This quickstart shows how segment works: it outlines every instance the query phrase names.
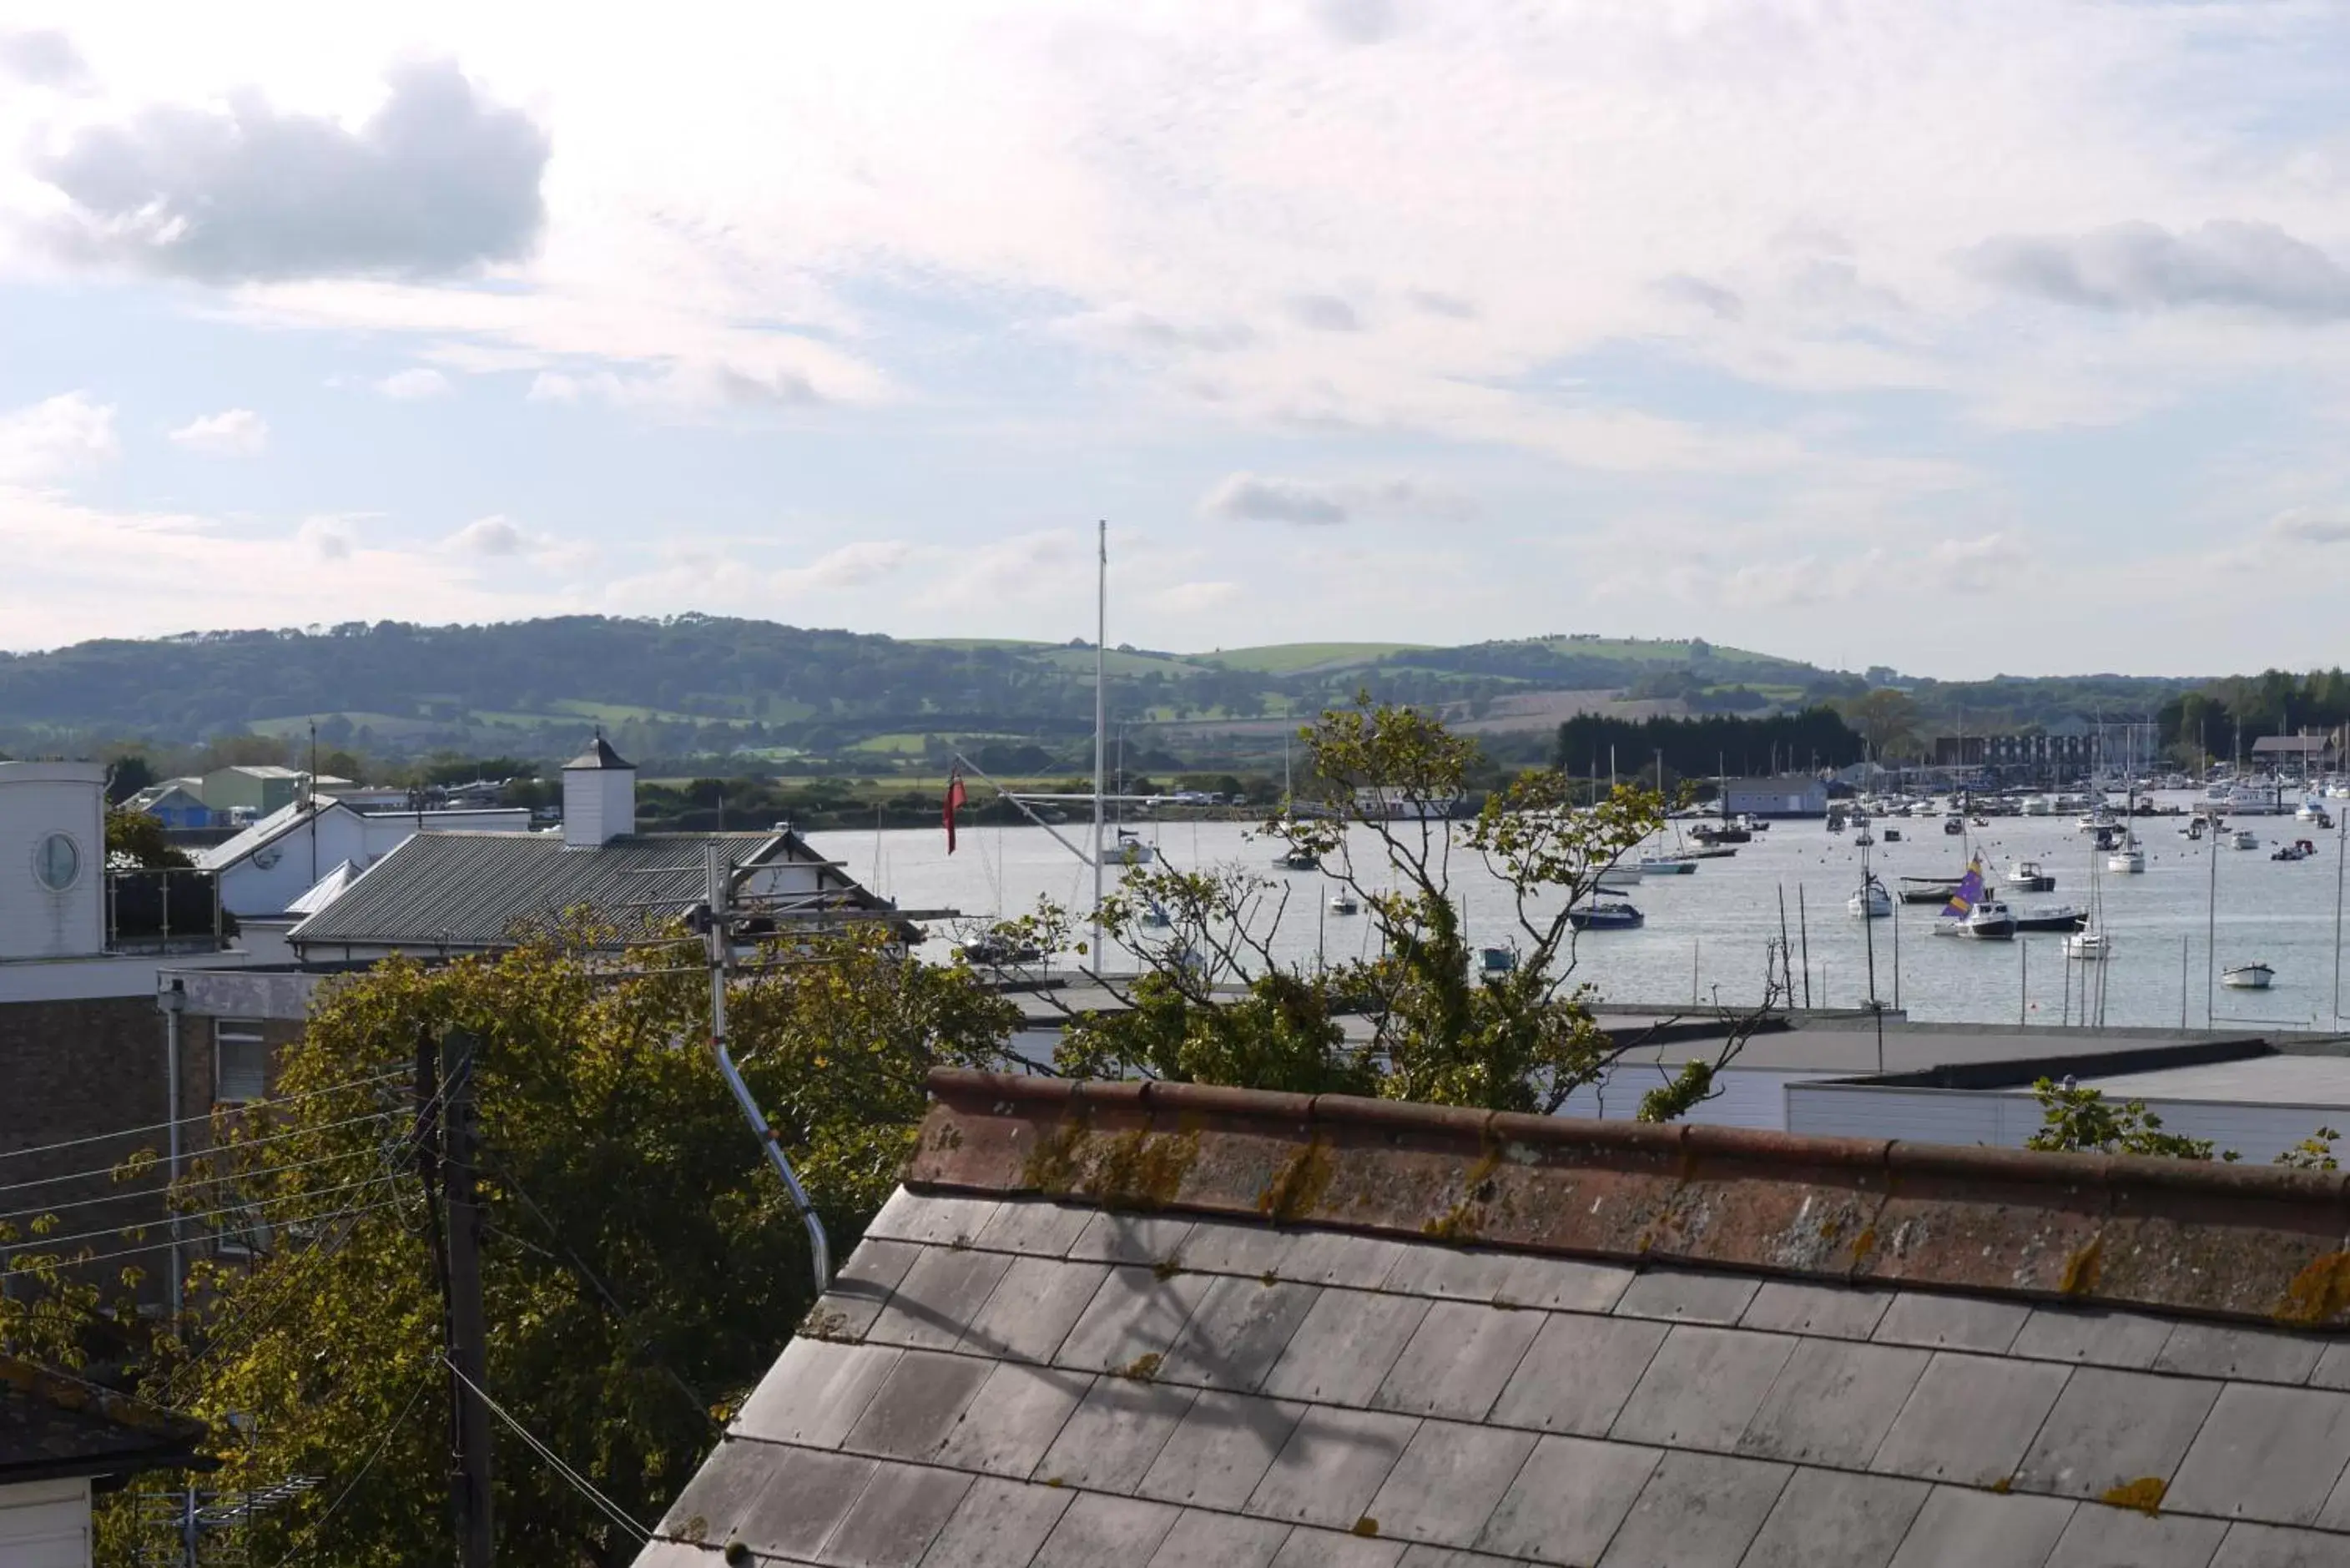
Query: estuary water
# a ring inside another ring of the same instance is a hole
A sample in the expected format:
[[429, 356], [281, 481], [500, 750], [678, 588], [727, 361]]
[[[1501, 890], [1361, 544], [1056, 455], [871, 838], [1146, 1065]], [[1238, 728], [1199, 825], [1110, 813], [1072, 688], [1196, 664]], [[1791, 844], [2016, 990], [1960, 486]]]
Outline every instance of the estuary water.
[[[1963, 840], [1982, 860], [1993, 889], [2012, 859], [2037, 859], [2057, 882], [2050, 894], [1991, 893], [2018, 909], [2091, 904], [2094, 876], [2115, 953], [2103, 966], [2067, 961], [2056, 934], [1984, 942], [1934, 933], [1949, 924], [1935, 906], [1898, 905], [1896, 917], [1863, 922], [1846, 909], [1860, 882], [1863, 850], [1816, 821], [1779, 821], [1732, 857], [1702, 860], [1694, 875], [1643, 879], [1627, 896], [1647, 917], [1641, 930], [1585, 933], [1576, 943], [1575, 974], [1604, 1001], [1641, 1005], [1756, 1001], [1783, 913], [1799, 1002], [1845, 1008], [1876, 996], [1922, 1021], [2047, 1023], [2081, 1020], [2083, 982], [2103, 987], [2103, 1021], [2109, 1025], [2334, 1028], [2339, 1002], [2337, 947], [2342, 835], [2286, 817], [2241, 818], [2262, 840], [2255, 851], [2183, 837], [2184, 816], [2138, 818], [2145, 874], [2112, 875], [2072, 817], [1995, 818]], [[815, 846], [907, 908], [952, 908], [973, 919], [1029, 910], [1041, 895], [1081, 912], [1088, 907], [1092, 873], [1043, 828], [967, 827], [952, 857], [939, 829], [811, 834]], [[1239, 865], [1262, 874], [1284, 894], [1273, 942], [1280, 957], [1303, 965], [1364, 955], [1378, 940], [1367, 916], [1329, 913], [1327, 877], [1275, 868], [1273, 844], [1242, 823], [1132, 824], [1171, 867]], [[1930, 816], [1876, 821], [1869, 866], [1891, 888], [1903, 877], [1957, 877], [1963, 869], [1962, 842]], [[1451, 883], [1474, 944], [1509, 945], [1517, 931], [1506, 892], [1470, 852], [1453, 851]], [[2220, 968], [2258, 960], [2277, 971], [2269, 992], [2230, 991], [2216, 983]], [[1370, 887], [1385, 885], [1376, 838], [1356, 828], [1352, 851]], [[2270, 859], [2271, 848], [2306, 836], [2318, 846], [2315, 857], [2289, 864]], [[925, 955], [944, 958], [954, 938], [941, 921]], [[1074, 823], [1060, 831], [1081, 844], [1089, 826]]]

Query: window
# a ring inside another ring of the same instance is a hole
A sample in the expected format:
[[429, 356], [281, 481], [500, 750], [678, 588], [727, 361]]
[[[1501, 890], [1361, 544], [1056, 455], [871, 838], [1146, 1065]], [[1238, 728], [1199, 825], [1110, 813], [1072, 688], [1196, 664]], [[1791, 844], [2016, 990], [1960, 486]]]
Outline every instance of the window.
[[54, 892], [65, 892], [78, 881], [81, 865], [81, 854], [78, 846], [70, 836], [63, 833], [51, 833], [43, 839], [36, 849], [34, 868], [36, 877], [43, 887]]
[[260, 1021], [221, 1019], [215, 1022], [215, 1103], [236, 1104], [261, 1099], [266, 1095], [268, 1052]]

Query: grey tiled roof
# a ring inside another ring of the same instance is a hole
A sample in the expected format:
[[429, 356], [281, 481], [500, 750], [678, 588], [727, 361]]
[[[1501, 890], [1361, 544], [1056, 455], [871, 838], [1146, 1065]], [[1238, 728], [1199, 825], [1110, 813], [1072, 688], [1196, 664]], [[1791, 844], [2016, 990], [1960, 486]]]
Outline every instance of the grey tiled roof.
[[[823, 861], [795, 833], [781, 829], [772, 832], [628, 836], [588, 848], [567, 848], [559, 833], [423, 832], [411, 836], [366, 871], [336, 899], [288, 933], [296, 949], [390, 945], [463, 950], [497, 948], [511, 942], [519, 928], [547, 925], [569, 911], [587, 908], [624, 936], [645, 935], [700, 900], [705, 887], [704, 845], [723, 843], [740, 868], [788, 861]], [[875, 909], [879, 901], [837, 870], [825, 869], [820, 877], [852, 906]]]
[[637, 1560], [643, 1568], [712, 1568], [732, 1539], [771, 1563], [996, 1567], [1451, 1568], [1518, 1562], [1602, 1568], [2220, 1568], [2350, 1563], [2350, 1339], [2248, 1324], [2029, 1300], [1555, 1256], [1237, 1219], [1120, 1215], [1079, 1203], [899, 1190]]

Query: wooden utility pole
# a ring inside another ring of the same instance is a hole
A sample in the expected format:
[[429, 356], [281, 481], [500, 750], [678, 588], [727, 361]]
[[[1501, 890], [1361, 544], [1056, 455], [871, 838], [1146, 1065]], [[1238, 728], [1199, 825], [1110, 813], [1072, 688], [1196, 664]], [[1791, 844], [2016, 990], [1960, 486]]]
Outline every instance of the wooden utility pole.
[[420, 1032], [415, 1078], [418, 1108], [414, 1134], [419, 1169], [428, 1198], [428, 1239], [443, 1304], [443, 1359], [449, 1369], [449, 1496], [458, 1568], [488, 1568], [492, 1562], [490, 1412], [465, 1384], [484, 1385], [486, 1344], [480, 1267], [480, 1212], [476, 1191], [473, 1068], [479, 1041], [463, 1031], [449, 1033], [445, 1063], [442, 1044], [429, 1031]]
[[490, 1568], [493, 1559], [491, 1413], [473, 1389], [487, 1386], [486, 1336], [480, 1258], [481, 1212], [476, 1188], [476, 1118], [474, 1068], [480, 1042], [472, 1034], [453, 1030], [447, 1039], [447, 1095], [443, 1116], [443, 1189], [447, 1211], [448, 1302], [446, 1356], [457, 1376], [451, 1473], [452, 1500], [457, 1513], [458, 1568]]

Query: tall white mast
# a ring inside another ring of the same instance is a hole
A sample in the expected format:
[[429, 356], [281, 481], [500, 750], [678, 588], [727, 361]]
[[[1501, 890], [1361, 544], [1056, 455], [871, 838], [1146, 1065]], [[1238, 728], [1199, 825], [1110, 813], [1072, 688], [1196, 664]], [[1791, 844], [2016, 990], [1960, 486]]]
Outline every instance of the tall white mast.
[[1101, 910], [1103, 893], [1105, 798], [1107, 568], [1107, 523], [1103, 519], [1097, 523], [1097, 617], [1095, 753], [1092, 852], [1093, 896], [1090, 955], [1097, 973], [1103, 966]]

